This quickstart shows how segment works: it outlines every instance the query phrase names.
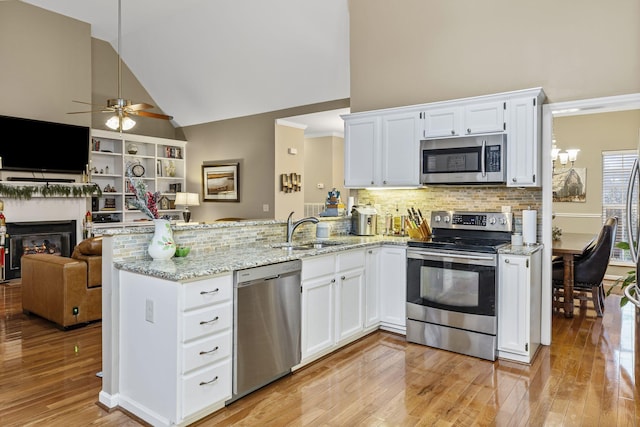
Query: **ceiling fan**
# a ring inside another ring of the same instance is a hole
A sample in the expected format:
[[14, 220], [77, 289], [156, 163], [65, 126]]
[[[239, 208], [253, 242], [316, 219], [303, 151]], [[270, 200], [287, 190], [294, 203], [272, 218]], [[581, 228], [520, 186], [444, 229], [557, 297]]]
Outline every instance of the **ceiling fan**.
[[101, 106], [81, 101], [74, 100], [74, 102], [100, 107], [100, 110], [95, 110], [72, 112], [67, 114], [75, 114], [99, 112], [111, 113], [115, 114], [107, 120], [106, 125], [110, 128], [122, 132], [130, 129], [135, 125], [135, 121], [129, 116], [139, 116], [148, 117], [166, 120], [172, 120], [172, 116], [145, 111], [154, 108], [154, 106], [146, 103], [139, 103], [133, 104], [130, 100], [122, 98], [121, 92], [122, 80], [121, 72], [122, 60], [120, 55], [121, 31], [121, 0], [118, 0], [118, 44], [117, 48], [118, 60], [117, 85], [117, 98], [107, 100], [107, 106]]

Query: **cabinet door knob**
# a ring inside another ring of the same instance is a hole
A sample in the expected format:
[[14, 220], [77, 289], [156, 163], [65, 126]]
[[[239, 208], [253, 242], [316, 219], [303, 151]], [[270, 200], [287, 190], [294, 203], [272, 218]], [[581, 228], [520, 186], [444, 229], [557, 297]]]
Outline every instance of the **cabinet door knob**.
[[333, 279], [332, 279], [330, 283], [335, 283], [336, 282], [335, 278]]
[[517, 182], [517, 180], [514, 176], [514, 178], [512, 178], [512, 182]]
[[451, 135], [455, 135], [455, 130], [451, 130]]
[[505, 259], [505, 263], [510, 263], [510, 260], [509, 259]]
[[346, 277], [345, 276], [341, 276], [341, 280], [345, 280]]
[[467, 128], [467, 134], [470, 134], [471, 133], [471, 129], [469, 128]]

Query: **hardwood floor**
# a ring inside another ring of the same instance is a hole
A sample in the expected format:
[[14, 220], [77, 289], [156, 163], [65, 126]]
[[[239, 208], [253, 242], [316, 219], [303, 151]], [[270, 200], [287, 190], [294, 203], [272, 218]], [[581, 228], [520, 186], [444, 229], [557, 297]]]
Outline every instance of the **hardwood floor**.
[[[640, 426], [640, 325], [631, 304], [620, 311], [618, 295], [607, 297], [604, 318], [597, 318], [592, 310], [577, 311], [573, 320], [553, 314], [553, 345], [541, 349], [531, 366], [505, 361], [491, 362], [405, 342], [404, 337], [385, 332], [376, 332], [324, 359], [253, 393], [195, 424], [199, 426], [243, 425], [248, 426], [412, 426], [416, 425], [461, 426]], [[50, 323], [36, 317], [22, 314], [20, 285], [0, 286], [0, 426], [144, 426], [117, 409], [108, 413], [95, 403], [102, 383], [95, 373], [101, 369], [101, 326], [100, 322], [70, 331], [60, 331]]]

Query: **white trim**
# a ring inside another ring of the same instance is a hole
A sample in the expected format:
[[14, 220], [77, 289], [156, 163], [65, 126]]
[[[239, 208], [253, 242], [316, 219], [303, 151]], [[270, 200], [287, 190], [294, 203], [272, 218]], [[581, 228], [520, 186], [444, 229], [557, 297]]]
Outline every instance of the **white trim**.
[[609, 155], [618, 155], [635, 154], [637, 150], [630, 149], [628, 150], [603, 150], [602, 152], [602, 156]]
[[309, 139], [325, 137], [335, 137], [344, 138], [344, 133], [338, 132], [317, 132], [315, 133], [305, 133], [304, 137], [306, 138], [304, 139]]
[[571, 116], [589, 114], [630, 110], [635, 109], [640, 109], [640, 93], [623, 95], [580, 100], [570, 101], [548, 104], [548, 108], [551, 110], [551, 114], [555, 117]]
[[305, 129], [309, 126], [301, 124], [289, 121], [282, 119], [276, 119], [276, 124], [278, 125], [295, 128], [300, 129]]
[[577, 213], [567, 212], [564, 212], [560, 213], [554, 213], [555, 217], [559, 217], [578, 218], [602, 218], [602, 214], [600, 213], [594, 214], [596, 213]]

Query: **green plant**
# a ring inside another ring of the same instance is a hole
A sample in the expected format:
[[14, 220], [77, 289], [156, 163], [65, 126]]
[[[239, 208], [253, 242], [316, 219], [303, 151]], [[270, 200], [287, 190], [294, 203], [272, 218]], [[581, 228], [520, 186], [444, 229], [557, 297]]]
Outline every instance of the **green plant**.
[[[607, 295], [610, 295], [615, 288], [619, 285], [624, 294], [621, 299], [620, 306], [623, 306], [627, 304], [629, 300], [624, 293], [624, 291], [628, 286], [636, 283], [636, 273], [635, 269], [634, 269], [627, 272], [627, 275], [619, 278], [615, 281], [611, 288], [607, 291]], [[614, 246], [623, 250], [630, 250], [630, 246], [628, 242], [619, 242]], [[633, 297], [637, 297], [636, 295], [635, 288], [630, 292]]]

